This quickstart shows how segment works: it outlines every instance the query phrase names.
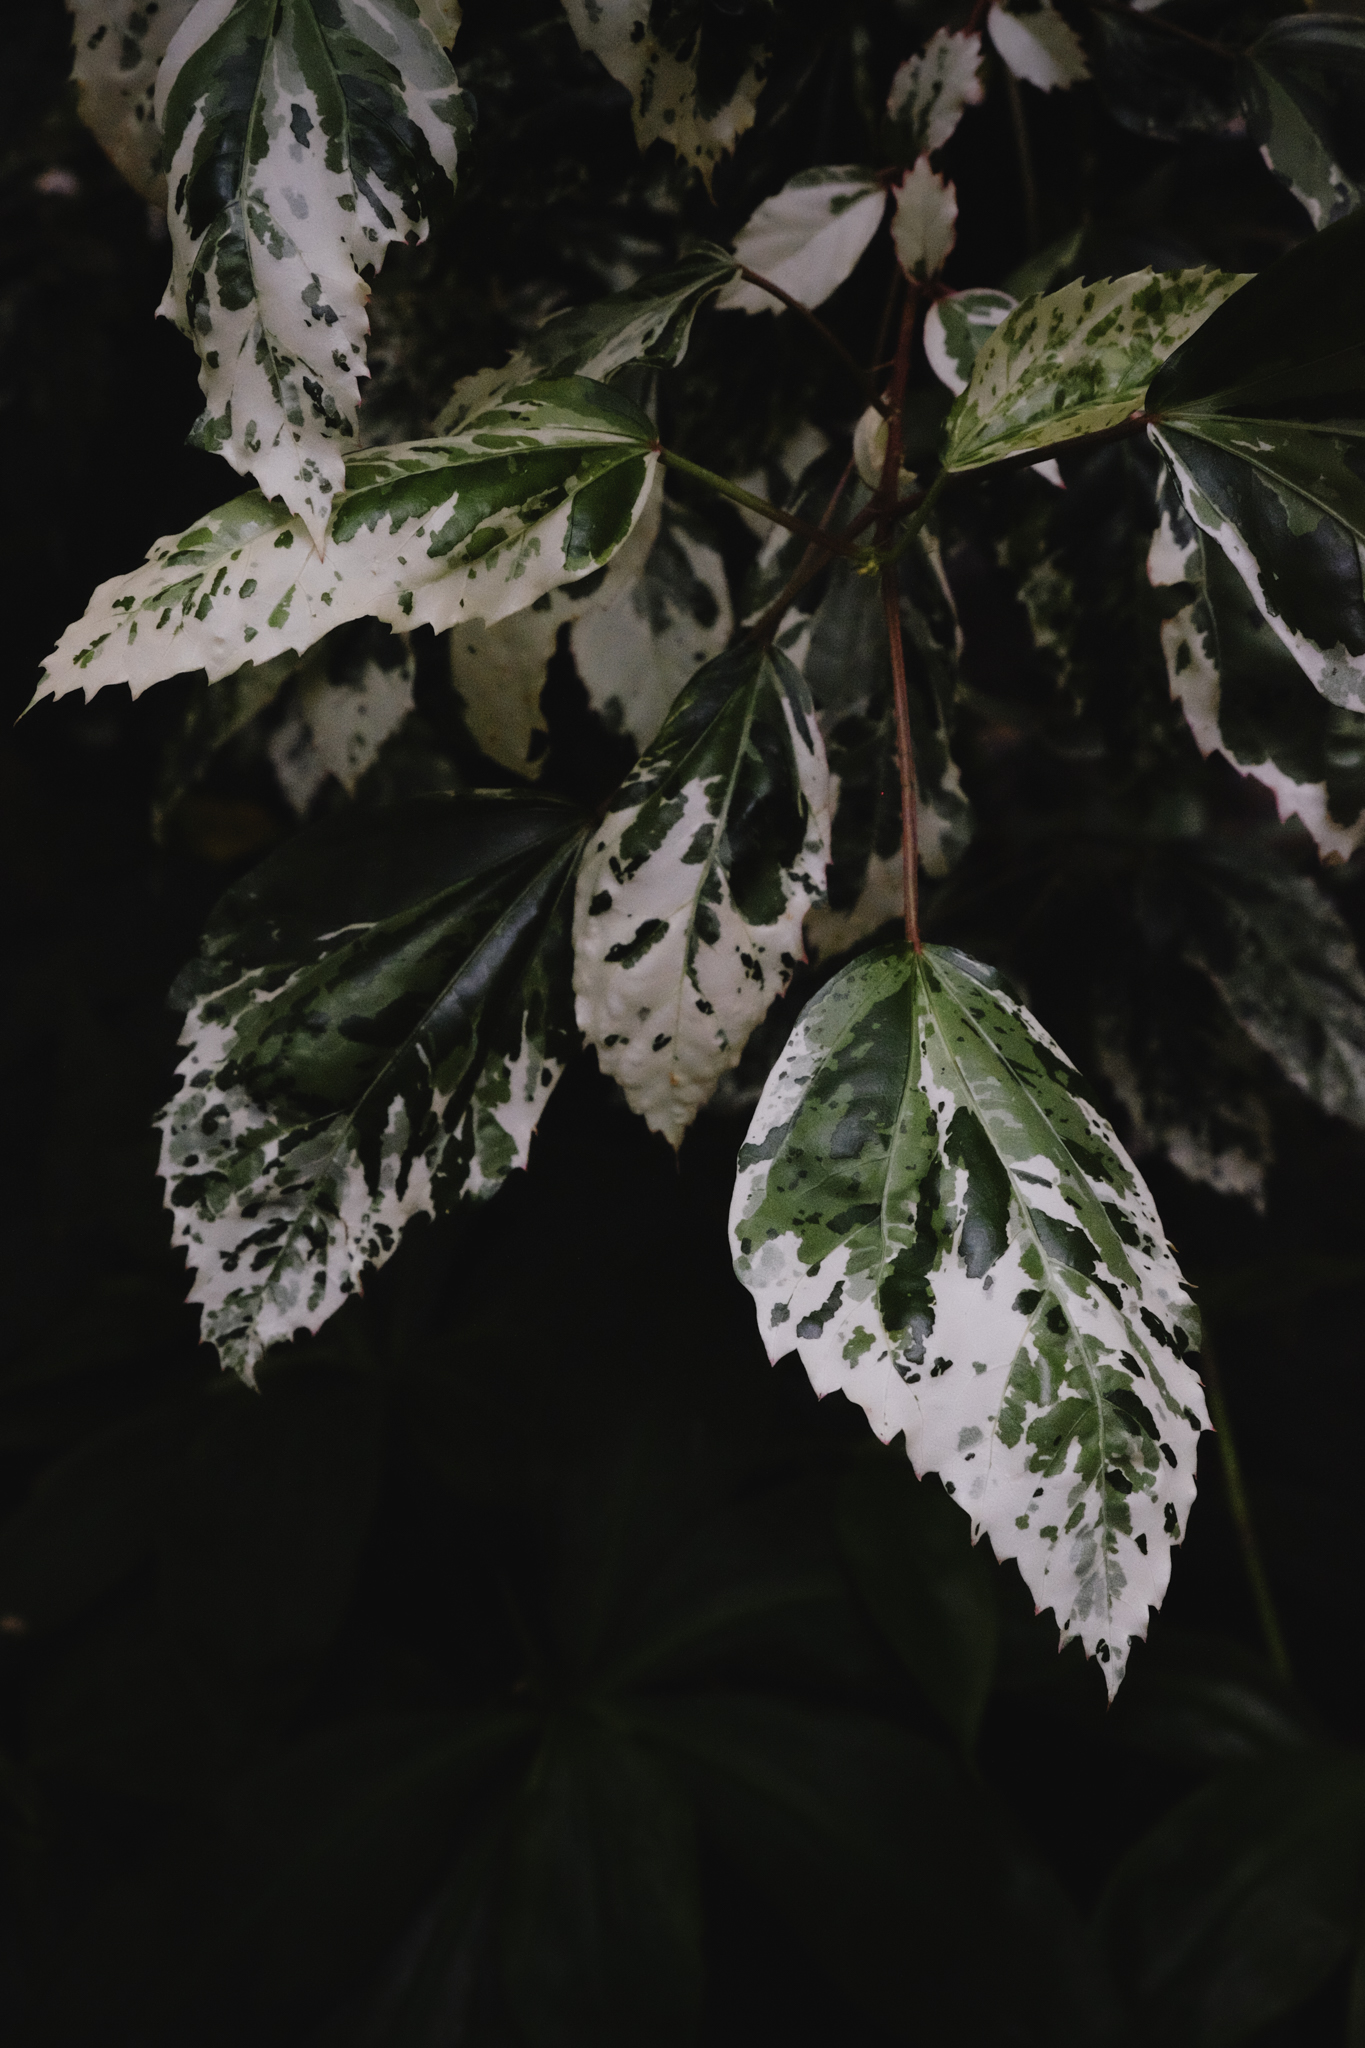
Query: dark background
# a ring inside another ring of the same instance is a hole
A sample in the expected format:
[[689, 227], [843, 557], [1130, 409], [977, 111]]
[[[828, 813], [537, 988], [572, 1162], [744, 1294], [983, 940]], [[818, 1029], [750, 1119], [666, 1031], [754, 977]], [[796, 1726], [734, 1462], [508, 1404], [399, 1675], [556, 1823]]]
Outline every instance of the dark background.
[[[1343, 2037], [1359, 1896], [1358, 1776], [1365, 1141], [1259, 1069], [1279, 1151], [1265, 1216], [1144, 1161], [1166, 1226], [1202, 1295], [1296, 1686], [1271, 1675], [1212, 1437], [1169, 1597], [1113, 1711], [1075, 1645], [1061, 1655], [1014, 1571], [969, 1550], [964, 1519], [840, 1402], [816, 1403], [794, 1357], [771, 1370], [729, 1263], [724, 1216], [748, 1111], [741, 1088], [698, 1123], [676, 1162], [582, 1056], [551, 1099], [528, 1172], [482, 1210], [415, 1227], [362, 1300], [242, 1389], [201, 1349], [160, 1200], [151, 1117], [172, 1091], [177, 1023], [164, 998], [220, 892], [296, 825], [259, 765], [239, 755], [182, 804], [158, 846], [149, 821], [163, 750], [203, 685], [184, 678], [133, 704], [122, 689], [35, 710], [4, 739], [5, 1359], [0, 1386], [1, 2001], [24, 2040], [215, 2043], [998, 2042], [1143, 2039], [1311, 2044]], [[226, 465], [183, 444], [199, 405], [191, 350], [155, 313], [170, 258], [163, 222], [123, 185], [73, 114], [64, 12], [46, 0], [8, 22], [0, 78], [0, 380], [6, 693], [17, 717], [49, 647], [98, 583], [234, 489]], [[425, 250], [392, 254], [376, 302], [376, 402], [394, 435], [420, 431], [456, 375], [498, 357], [539, 313], [667, 259], [687, 229], [725, 238], [792, 167], [866, 157], [857, 65], [880, 77], [923, 35], [908, 10], [871, 6], [830, 55], [821, 10], [787, 10], [770, 133], [720, 172], [715, 211], [655, 153], [640, 165], [621, 98], [547, 7], [471, 4], [457, 58], [482, 120], [459, 201]], [[928, 905], [933, 932], [1003, 963], [1082, 1064], [1096, 963], [1130, 946], [1132, 875], [1109, 829], [1178, 784], [1213, 833], [1256, 838], [1305, 871], [1312, 856], [1229, 771], [1200, 764], [1164, 706], [1164, 676], [1118, 655], [1062, 746], [1015, 616], [987, 604], [967, 653], [984, 714], [968, 744], [967, 780], [982, 822], [966, 869]], [[1045, 241], [1072, 224], [1080, 166], [1097, 272], [1207, 260], [1254, 268], [1305, 230], [1245, 140], [1139, 138], [1086, 93], [1029, 102]], [[692, 354], [661, 396], [668, 439], [733, 474], [765, 458], [802, 415], [846, 425], [850, 394], [788, 324], [701, 320]], [[964, 226], [950, 282], [997, 282], [1027, 250], [1008, 124], [987, 107], [953, 144]], [[552, 677], [549, 784], [595, 797], [625, 765], [566, 663]], [[1142, 471], [1123, 450], [1067, 472], [1077, 525], [1094, 524]], [[859, 274], [830, 315], [864, 354], [886, 281]], [[465, 780], [489, 778], [433, 694], [424, 708]], [[1326, 883], [1357, 927], [1360, 891], [1349, 870]], [[752, 544], [722, 513], [717, 528], [738, 573]], [[1125, 625], [1098, 606], [1095, 662]], [[1050, 866], [1020, 861], [1047, 817]], [[815, 974], [764, 1037], [770, 1058]], [[990, 1682], [978, 1741], [969, 1702]]]

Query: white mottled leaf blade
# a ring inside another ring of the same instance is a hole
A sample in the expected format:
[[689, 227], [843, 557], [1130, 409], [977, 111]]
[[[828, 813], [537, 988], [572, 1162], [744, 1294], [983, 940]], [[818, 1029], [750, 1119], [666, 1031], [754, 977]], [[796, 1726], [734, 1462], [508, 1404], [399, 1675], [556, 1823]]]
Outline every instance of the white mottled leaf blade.
[[956, 236], [957, 203], [955, 186], [933, 171], [927, 155], [921, 156], [892, 189], [895, 205], [890, 229], [898, 261], [907, 278], [925, 283], [938, 274], [952, 249]]
[[923, 51], [905, 60], [894, 74], [886, 108], [908, 161], [937, 152], [953, 135], [967, 106], [980, 103], [984, 95], [980, 79], [981, 39], [977, 33], [951, 32], [941, 27], [931, 36]]
[[1182, 1538], [1194, 1493], [1197, 1434], [1207, 1421], [1193, 1358], [1198, 1323], [1146, 1190], [1109, 1128], [1085, 1100], [1066, 1057], [989, 972], [950, 949], [894, 946], [852, 962], [808, 1005], [767, 1083], [741, 1156], [731, 1220], [738, 1274], [755, 1298], [764, 1340], [774, 1360], [796, 1346], [817, 1393], [845, 1392], [886, 1442], [902, 1431], [916, 1472], [935, 1471], [1002, 1558], [1014, 1557], [1036, 1600], [1102, 1661], [1111, 1697], [1121, 1679], [1129, 1645], [1167, 1589], [1171, 1545]]
[[254, 477], [267, 498], [281, 497], [320, 544], [344, 478], [344, 452], [354, 444], [360, 381], [366, 373], [368, 281], [392, 242], [423, 240], [432, 203], [454, 180], [457, 147], [470, 121], [445, 51], [409, 0], [200, 0], [165, 53], [155, 97], [170, 180], [173, 269], [163, 309], [196, 344], [206, 408], [194, 431], [195, 441]]
[[824, 751], [805, 684], [785, 656], [749, 643], [707, 664], [692, 680], [588, 842], [577, 885], [574, 932], [576, 1015], [605, 1072], [620, 1082], [632, 1107], [676, 1146], [725, 1071], [737, 1064], [749, 1035], [787, 984], [801, 951], [801, 920], [822, 893], [829, 842], [829, 786]]
[[508, 394], [503, 406], [443, 439], [364, 451], [347, 462], [347, 487], [323, 553], [313, 548], [300, 520], [255, 492], [219, 508], [188, 532], [157, 543], [143, 568], [99, 586], [84, 617], [66, 631], [43, 673], [38, 698], [127, 681], [134, 694], [171, 675], [201, 669], [213, 680], [291, 649], [301, 652], [346, 619], [373, 615], [400, 631], [426, 623], [438, 630], [472, 618], [492, 622], [525, 608], [566, 580], [604, 565], [627, 537], [645, 502], [656, 461], [653, 426], [646, 415], [619, 394], [585, 380], [569, 379]]
[[966, 390], [981, 346], [1019, 303], [1009, 294], [999, 290], [978, 288], [949, 294], [935, 300], [926, 313], [923, 331], [923, 345], [931, 370], [955, 396]]
[[186, 1018], [180, 1090], [162, 1116], [162, 1169], [177, 1242], [187, 1250], [204, 1340], [248, 1380], [268, 1346], [321, 1326], [394, 1251], [407, 1220], [492, 1191], [526, 1156], [537, 1119], [577, 1041], [573, 1026], [569, 947], [570, 884], [583, 824], [569, 807], [537, 797], [423, 798], [347, 819], [344, 829], [314, 828], [264, 863], [223, 899], [206, 934], [203, 957], [181, 982]]
[[280, 785], [294, 812], [303, 817], [323, 787], [332, 780], [351, 796], [388, 741], [412, 711], [415, 663], [407, 635], [384, 635], [381, 628], [360, 629], [360, 644], [327, 646], [303, 664], [284, 717], [271, 736], [266, 750]]
[[973, 468], [1033, 449], [1043, 450], [1120, 424], [1139, 412], [1149, 383], [1161, 365], [1246, 279], [1209, 269], [1161, 273], [1145, 271], [1091, 284], [1076, 281], [1047, 296], [1023, 301], [979, 347], [967, 388], [958, 398], [949, 417], [945, 465], [954, 471]]
[[992, 5], [986, 21], [993, 44], [1013, 75], [1045, 92], [1066, 89], [1090, 76], [1084, 49], [1074, 30], [1055, 8], [1043, 0], [1043, 4], [1030, 10]]
[[70, 0], [73, 23], [73, 72], [79, 115], [116, 168], [143, 199], [165, 208], [168, 182], [161, 160], [161, 137], [154, 106], [157, 75], [168, 46], [195, 0], [163, 0], [159, 9], [149, 9], [143, 0]]
[[[760, 205], [735, 240], [736, 262], [776, 283], [807, 307], [819, 306], [848, 278], [878, 229], [885, 210], [885, 192], [873, 173], [856, 166], [821, 166], [798, 174], [777, 194]], [[716, 304], [721, 309], [752, 313], [784, 311], [782, 302], [740, 277], [722, 290]]]

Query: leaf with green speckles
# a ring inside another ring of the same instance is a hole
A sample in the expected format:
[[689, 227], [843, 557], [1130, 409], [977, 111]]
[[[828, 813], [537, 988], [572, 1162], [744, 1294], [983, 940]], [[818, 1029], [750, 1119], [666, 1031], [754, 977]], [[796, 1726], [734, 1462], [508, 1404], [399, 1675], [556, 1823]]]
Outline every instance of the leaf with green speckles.
[[578, 1041], [572, 1014], [570, 931], [572, 877], [585, 825], [572, 807], [536, 796], [424, 797], [309, 831], [266, 861], [223, 898], [207, 930], [202, 957], [181, 977], [176, 996], [187, 1007], [180, 1091], [161, 1116], [163, 1172], [177, 1240], [187, 1251], [205, 1339], [248, 1380], [267, 1347], [322, 1324], [395, 1249], [407, 1219], [490, 1193], [525, 1159], [539, 1114]]
[[1195, 1447], [1206, 1418], [1195, 1362], [1198, 1321], [1144, 1185], [1059, 1049], [984, 967], [947, 948], [895, 946], [862, 956], [837, 975], [805, 1010], [766, 1086], [740, 1157], [731, 1221], [738, 1275], [752, 1293], [771, 1358], [797, 1348], [817, 1393], [846, 1392], [885, 1442], [902, 1432], [916, 1472], [935, 1471], [1002, 1558], [1015, 1558], [1033, 1595], [1102, 1662], [1111, 1696], [1121, 1679], [1129, 1647], [1166, 1591], [1172, 1544], [1182, 1538], [1195, 1490]]
[[173, 270], [162, 309], [197, 346], [206, 406], [192, 438], [254, 478], [267, 498], [282, 497], [320, 546], [345, 478], [344, 455], [355, 439], [360, 384], [366, 375], [369, 282], [392, 242], [415, 244], [426, 236], [431, 208], [453, 187], [457, 149], [472, 127], [469, 109], [444, 51], [415, 0], [199, 0], [166, 52], [155, 94], [170, 187]]
[[824, 751], [806, 684], [786, 656], [749, 643], [706, 663], [689, 684], [589, 840], [577, 886], [574, 933], [577, 1018], [604, 1071], [620, 1082], [632, 1107], [675, 1146], [789, 979], [801, 952], [801, 920], [822, 894], [829, 847], [829, 783]]
[[170, 42], [194, 4], [194, 0], [163, 0], [159, 8], [146, 6], [145, 0], [71, 0], [73, 39], [73, 73], [79, 114], [115, 167], [143, 198], [163, 209], [167, 203], [167, 183], [154, 104], [157, 75]]
[[955, 132], [967, 106], [979, 104], [984, 96], [980, 77], [981, 39], [976, 32], [951, 32], [939, 27], [929, 39], [923, 51], [905, 59], [894, 75], [886, 106], [898, 159], [907, 165], [942, 148]]
[[727, 23], [721, 11], [655, 4], [655, 0], [564, 0], [565, 11], [581, 48], [599, 59], [609, 74], [631, 92], [636, 141], [643, 151], [658, 139], [667, 142], [687, 165], [699, 171], [709, 190], [715, 166], [754, 122], [757, 99], [768, 72], [768, 51], [738, 24]]
[[1173, 698], [1179, 702], [1202, 755], [1220, 754], [1239, 771], [1270, 789], [1282, 818], [1299, 817], [1326, 858], [1346, 860], [1365, 839], [1365, 715], [1330, 704], [1310, 686], [1299, 665], [1261, 615], [1241, 577], [1221, 550], [1188, 518], [1169, 473], [1163, 481], [1161, 523], [1149, 553], [1149, 577], [1166, 600], [1161, 636]]
[[1142, 410], [1149, 382], [1168, 356], [1245, 281], [1214, 269], [1162, 273], [1143, 272], [1090, 284], [1077, 281], [1048, 296], [1024, 300], [984, 342], [976, 354], [969, 383], [950, 413], [944, 462], [953, 471], [977, 468], [1026, 451], [1053, 449], [1069, 440], [1117, 426]]
[[501, 405], [445, 438], [366, 450], [347, 458], [346, 483], [324, 552], [315, 551], [300, 520], [256, 491], [215, 510], [190, 531], [157, 542], [143, 568], [100, 585], [85, 616], [64, 633], [40, 680], [39, 699], [126, 681], [134, 694], [171, 675], [203, 669], [212, 681], [291, 649], [301, 652], [345, 620], [373, 615], [400, 631], [428, 623], [437, 630], [471, 620], [495, 621], [527, 608], [552, 588], [603, 566], [627, 538], [645, 505], [656, 460], [653, 423], [631, 400], [605, 386], [575, 377], [506, 393]]

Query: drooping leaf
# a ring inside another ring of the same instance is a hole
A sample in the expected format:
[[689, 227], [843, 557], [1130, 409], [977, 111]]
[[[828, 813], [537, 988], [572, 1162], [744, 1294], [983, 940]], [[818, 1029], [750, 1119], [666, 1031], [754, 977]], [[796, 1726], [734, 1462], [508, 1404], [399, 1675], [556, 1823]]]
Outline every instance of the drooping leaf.
[[751, 1032], [786, 985], [801, 953], [801, 919], [822, 893], [829, 845], [829, 788], [824, 752], [807, 688], [787, 658], [750, 642], [710, 662], [693, 678], [590, 840], [578, 880], [574, 932], [577, 1017], [604, 1070], [620, 1082], [631, 1105], [675, 1146], [725, 1071], [736, 1064]]
[[1362, 183], [1341, 166], [1337, 157], [1337, 130], [1343, 126], [1349, 136], [1365, 110], [1365, 25], [1347, 15], [1324, 14], [1313, 18], [1289, 16], [1269, 24], [1248, 53], [1241, 79], [1248, 124], [1269, 167], [1286, 183], [1320, 230], [1361, 205]]
[[1211, 269], [1156, 274], [1148, 270], [1091, 285], [1077, 281], [1048, 296], [1023, 302], [980, 347], [969, 383], [950, 414], [945, 464], [951, 470], [971, 469], [1032, 449], [1045, 449], [1122, 423], [1141, 410], [1151, 379], [1167, 357], [1245, 281]]
[[928, 156], [921, 156], [892, 189], [895, 206], [890, 229], [898, 261], [907, 278], [925, 283], [937, 275], [951, 252], [956, 236], [957, 203], [955, 186], [933, 171]]
[[271, 736], [268, 751], [280, 785], [296, 814], [304, 815], [323, 786], [332, 779], [350, 796], [377, 758], [381, 749], [412, 711], [415, 664], [407, 637], [367, 622], [356, 632], [344, 633], [325, 645], [326, 659], [318, 659], [319, 649], [306, 658], [294, 682], [287, 714]]
[[932, 303], [926, 315], [923, 332], [924, 352], [935, 375], [956, 395], [967, 389], [977, 356], [984, 342], [1015, 308], [1018, 302], [1007, 292], [990, 289], [975, 289], [963, 292], [946, 294]]
[[162, 0], [160, 7], [147, 8], [143, 0], [72, 0], [74, 60], [72, 73], [80, 116], [120, 173], [143, 198], [163, 208], [167, 202], [167, 181], [154, 102], [157, 73], [168, 46], [195, 0]]
[[446, 54], [411, 0], [202, 0], [175, 38], [157, 81], [157, 105], [171, 190], [172, 277], [162, 309], [197, 346], [206, 408], [194, 430], [195, 442], [254, 476], [266, 498], [282, 497], [320, 546], [345, 477], [344, 455], [355, 434], [360, 380], [366, 375], [367, 283], [391, 243], [423, 240], [431, 207], [453, 182], [457, 150], [471, 124]]
[[705, 299], [735, 275], [735, 261], [729, 252], [702, 242], [677, 264], [641, 278], [634, 286], [583, 307], [573, 307], [551, 316], [524, 347], [498, 369], [483, 369], [461, 380], [436, 422], [437, 433], [452, 433], [475, 414], [497, 405], [509, 390], [531, 380], [582, 376], [605, 382], [629, 363], [672, 368], [685, 354], [696, 312]]
[[903, 162], [912, 163], [922, 155], [933, 155], [952, 137], [967, 106], [981, 103], [983, 90], [979, 75], [982, 41], [977, 33], [950, 32], [939, 27], [930, 38], [923, 51], [907, 59], [896, 69], [886, 106]]
[[766, 1087], [741, 1156], [731, 1220], [738, 1276], [755, 1296], [763, 1338], [774, 1359], [795, 1345], [819, 1394], [840, 1390], [862, 1407], [883, 1442], [902, 1432], [917, 1472], [935, 1471], [1002, 1558], [1014, 1557], [1035, 1598], [1102, 1660], [1111, 1697], [1121, 1680], [1129, 1643], [1163, 1595], [1194, 1495], [1196, 1438], [1206, 1419], [1193, 1359], [1197, 1320], [1145, 1189], [1108, 1127], [1084, 1099], [1070, 1064], [988, 970], [943, 947], [916, 954], [900, 945], [864, 955], [836, 976], [805, 1011]]
[[1076, 33], [1062, 15], [1046, 0], [1031, 8], [1017, 0], [1010, 6], [992, 5], [986, 21], [993, 44], [1013, 75], [1046, 92], [1066, 88], [1090, 76], [1085, 53]]
[[1343, 861], [1365, 840], [1365, 715], [1329, 704], [1312, 688], [1298, 664], [1262, 616], [1243, 581], [1222, 551], [1189, 519], [1168, 476], [1163, 488], [1162, 519], [1148, 558], [1152, 584], [1172, 595], [1160, 630], [1173, 699], [1179, 700], [1201, 754], [1218, 753], [1271, 791], [1281, 818], [1299, 817], [1324, 856]]
[[[735, 239], [735, 261], [776, 283], [809, 308], [823, 303], [849, 276], [878, 229], [885, 210], [885, 191], [873, 172], [855, 166], [821, 166], [797, 174], [776, 196], [762, 203]], [[719, 309], [752, 313], [784, 311], [781, 301], [740, 277], [724, 288], [717, 302]]]
[[621, 394], [579, 378], [509, 393], [503, 405], [447, 438], [361, 452], [347, 462], [347, 483], [324, 553], [312, 548], [302, 522], [255, 491], [220, 508], [188, 532], [156, 543], [144, 568], [100, 585], [84, 618], [65, 632], [39, 683], [38, 698], [127, 681], [134, 694], [175, 673], [203, 668], [211, 681], [290, 649], [301, 652], [344, 620], [373, 615], [399, 630], [427, 623], [438, 629], [469, 619], [496, 620], [529, 606], [549, 589], [608, 562], [642, 510], [655, 463], [653, 425]]
[[658, 139], [666, 141], [687, 164], [699, 170], [709, 189], [715, 166], [754, 122], [757, 99], [767, 74], [768, 50], [741, 30], [736, 34], [694, 0], [661, 8], [650, 0], [564, 0], [565, 11], [582, 50], [598, 56], [607, 71], [631, 92], [636, 141], [642, 150]]
[[408, 1217], [491, 1191], [525, 1158], [535, 1123], [575, 1043], [569, 988], [569, 885], [583, 826], [572, 809], [545, 799], [488, 796], [424, 799], [347, 820], [346, 830], [315, 828], [265, 862], [225, 897], [207, 931], [203, 957], [178, 986], [188, 1008], [181, 1090], [162, 1116], [162, 1167], [176, 1232], [197, 1275], [191, 1298], [203, 1305], [202, 1336], [248, 1379], [268, 1345], [321, 1324], [394, 1249]]

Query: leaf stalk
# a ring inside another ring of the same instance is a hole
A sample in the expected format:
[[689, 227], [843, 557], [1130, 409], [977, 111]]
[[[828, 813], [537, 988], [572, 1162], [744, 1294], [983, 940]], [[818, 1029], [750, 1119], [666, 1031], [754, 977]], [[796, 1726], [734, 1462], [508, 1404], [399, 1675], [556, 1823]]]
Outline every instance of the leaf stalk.
[[668, 466], [704, 484], [717, 493], [804, 538], [811, 544], [823, 550], [863, 563], [865, 554], [841, 536], [833, 535], [790, 513], [710, 470], [671, 450], [659, 447], [659, 458]]

